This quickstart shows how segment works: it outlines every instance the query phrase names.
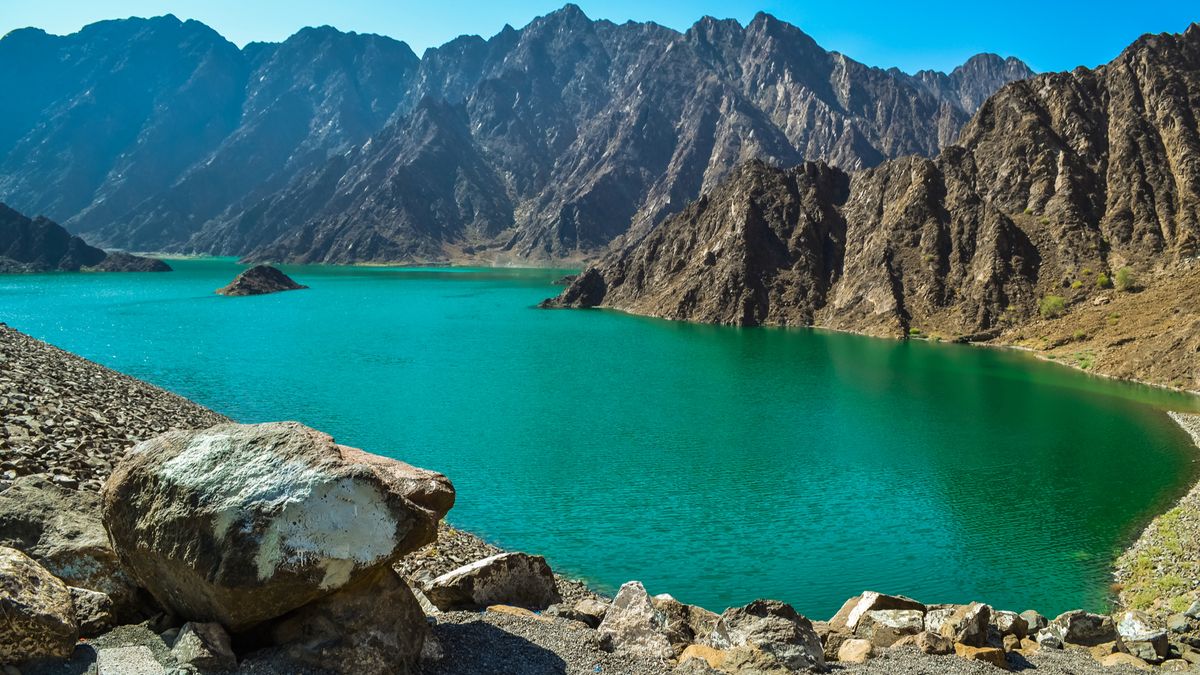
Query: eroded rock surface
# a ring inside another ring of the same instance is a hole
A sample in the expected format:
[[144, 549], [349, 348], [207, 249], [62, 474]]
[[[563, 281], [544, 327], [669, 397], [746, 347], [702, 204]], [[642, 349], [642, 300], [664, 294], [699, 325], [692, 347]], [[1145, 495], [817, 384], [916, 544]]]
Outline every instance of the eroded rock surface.
[[422, 590], [431, 602], [441, 610], [481, 608], [496, 604], [504, 604], [540, 610], [561, 601], [554, 575], [543, 557], [516, 552], [508, 552], [488, 557], [469, 564], [435, 578]]
[[26, 555], [12, 548], [0, 547], [0, 664], [12, 664], [41, 659], [64, 659], [71, 655], [79, 635], [71, 595], [64, 584]]

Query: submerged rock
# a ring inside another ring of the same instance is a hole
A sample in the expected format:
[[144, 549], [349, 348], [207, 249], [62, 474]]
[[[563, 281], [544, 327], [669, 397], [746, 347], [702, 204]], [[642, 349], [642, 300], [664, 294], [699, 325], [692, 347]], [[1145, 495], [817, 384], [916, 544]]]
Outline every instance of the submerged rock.
[[258, 295], [290, 290], [305, 289], [309, 287], [297, 283], [284, 273], [273, 266], [260, 264], [241, 272], [230, 284], [217, 290], [217, 294], [228, 296], [243, 296]]
[[69, 658], [79, 635], [71, 596], [67, 586], [28, 556], [12, 548], [0, 547], [0, 653], [0, 664], [12, 664], [32, 660]]
[[137, 445], [116, 468], [103, 489], [103, 523], [124, 566], [165, 607], [188, 620], [218, 621], [235, 633], [281, 615], [356, 582], [435, 538], [437, 523], [454, 503], [454, 489], [444, 476], [338, 444], [329, 436], [294, 422], [251, 425], [224, 424], [200, 431], [171, 432]]
[[423, 590], [427, 598], [440, 610], [477, 609], [497, 604], [503, 604], [541, 610], [562, 600], [553, 573], [543, 557], [516, 552], [509, 552], [491, 556], [464, 566], [433, 579]]

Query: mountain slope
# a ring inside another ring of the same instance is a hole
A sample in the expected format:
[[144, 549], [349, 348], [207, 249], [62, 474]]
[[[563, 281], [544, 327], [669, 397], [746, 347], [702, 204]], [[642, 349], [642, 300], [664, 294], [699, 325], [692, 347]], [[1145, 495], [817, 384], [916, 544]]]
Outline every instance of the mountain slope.
[[[668, 318], [732, 324], [816, 325], [881, 335], [935, 334], [1031, 343], [1054, 350], [1070, 344], [1099, 356], [1098, 369], [1200, 388], [1200, 307], [1161, 301], [1166, 297], [1192, 297], [1200, 275], [1200, 28], [1192, 25], [1184, 34], [1145, 36], [1104, 67], [1040, 76], [1006, 86], [986, 102], [952, 145], [931, 160], [912, 156], [849, 174], [821, 163], [782, 170], [754, 162], [642, 239], [616, 250], [589, 268], [549, 306], [604, 306]], [[1082, 316], [1109, 303], [1129, 308], [1146, 330], [1139, 345], [1107, 339], [1103, 330], [1062, 339], [1058, 313]], [[1111, 287], [1121, 268], [1134, 272], [1160, 302], [1140, 305]], [[1141, 367], [1128, 366], [1139, 347]]]
[[96, 271], [171, 271], [163, 261], [117, 252], [109, 253], [89, 245], [80, 237], [70, 235], [64, 228], [44, 217], [30, 219], [0, 202], [0, 273], [91, 270]]
[[[979, 57], [949, 75], [880, 70], [824, 50], [797, 28], [762, 13], [746, 26], [705, 17], [684, 34], [652, 23], [593, 21], [572, 4], [517, 29], [507, 27], [492, 38], [461, 37], [418, 58], [402, 43], [376, 36], [307, 28], [280, 44], [251, 44], [241, 51], [199, 23], [167, 17], [104, 22], [62, 38], [28, 28], [0, 38], [0, 85], [9, 95], [0, 106], [0, 194], [22, 208], [46, 213], [101, 244], [128, 248], [321, 260], [386, 261], [382, 256], [471, 255], [484, 259], [578, 259], [593, 255], [627, 232], [639, 236], [750, 158], [786, 165], [817, 158], [846, 169], [874, 166], [889, 157], [933, 154], [955, 137], [984, 91], [1031, 73], [1018, 62]], [[419, 146], [430, 109], [423, 102], [454, 107], [464, 133], [455, 134], [454, 160], [429, 164], [418, 190], [369, 179], [399, 146]], [[429, 223], [413, 215], [425, 190], [447, 193], [483, 180], [490, 198], [453, 197], [471, 216], [447, 214], [455, 222]], [[338, 204], [351, 210], [331, 218]]]

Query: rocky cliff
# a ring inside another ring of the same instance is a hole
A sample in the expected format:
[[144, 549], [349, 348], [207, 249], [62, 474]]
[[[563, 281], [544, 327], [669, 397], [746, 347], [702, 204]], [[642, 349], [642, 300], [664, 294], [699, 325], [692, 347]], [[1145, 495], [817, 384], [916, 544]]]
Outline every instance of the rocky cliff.
[[253, 43], [240, 50], [200, 23], [167, 17], [101, 22], [64, 37], [24, 28], [0, 39], [0, 86], [8, 95], [0, 105], [0, 196], [23, 210], [45, 213], [103, 245], [135, 249], [249, 255], [253, 258], [340, 262], [426, 260], [464, 254], [483, 258], [560, 259], [590, 256], [630, 229], [638, 236], [725, 177], [735, 165], [756, 157], [777, 165], [820, 159], [845, 169], [867, 168], [893, 156], [934, 154], [952, 140], [982, 99], [1003, 83], [1032, 74], [1020, 61], [978, 56], [950, 74], [885, 72], [823, 49], [796, 27], [762, 13], [746, 26], [705, 17], [683, 33], [650, 23], [593, 21], [572, 4], [518, 29], [508, 27], [489, 39], [461, 37], [418, 58], [400, 41], [321, 28], [303, 30], [280, 44]]
[[0, 273], [89, 270], [94, 271], [171, 271], [162, 261], [121, 252], [107, 252], [89, 245], [80, 237], [69, 234], [64, 228], [44, 217], [29, 218], [0, 203]]
[[[1084, 360], [1101, 371], [1193, 388], [1200, 387], [1200, 355], [1196, 351], [1200, 317], [1196, 305], [1176, 302], [1200, 281], [1200, 125], [1200, 25], [1181, 34], [1144, 36], [1106, 66], [1045, 75], [1007, 85], [985, 103], [953, 144], [933, 158], [906, 157], [852, 173], [818, 162], [784, 170], [752, 162], [642, 239], [619, 248], [589, 268], [549, 306], [608, 306], [667, 318], [731, 324], [815, 325], [880, 335], [936, 335], [1026, 343], [1052, 350], [1077, 341], [1093, 354]], [[1103, 312], [1107, 303], [1118, 303], [1130, 313], [1056, 340], [1066, 323], [1057, 318]], [[1164, 373], [1161, 358], [1129, 368], [1132, 352], [1147, 350], [1171, 363]], [[1139, 289], [1156, 303], [1127, 299]], [[1138, 325], [1136, 334], [1109, 339]]]

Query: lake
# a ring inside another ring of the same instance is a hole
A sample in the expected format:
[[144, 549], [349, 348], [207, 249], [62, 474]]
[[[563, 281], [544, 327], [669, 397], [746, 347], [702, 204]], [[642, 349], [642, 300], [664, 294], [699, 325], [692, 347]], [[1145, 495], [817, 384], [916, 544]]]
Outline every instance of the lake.
[[1093, 377], [1010, 350], [883, 340], [804, 329], [744, 329], [681, 324], [597, 310], [538, 310], [533, 305], [560, 290], [552, 283], [563, 271], [451, 268], [283, 267], [309, 290], [237, 299], [212, 294], [243, 268], [230, 259], [170, 260], [177, 271], [165, 274], [53, 274], [0, 277], [0, 321], [82, 356], [164, 387], [243, 422], [297, 420], [330, 433], [340, 442], [444, 472], [459, 491], [449, 522], [507, 548], [544, 554], [555, 569], [611, 591], [628, 579], [716, 611], [760, 597], [784, 599], [812, 618], [827, 618], [849, 597], [865, 589], [910, 595], [928, 603], [980, 600], [1008, 610], [1104, 609], [1112, 561], [1146, 521], [1178, 498], [1197, 477], [1196, 450], [1163, 410], [1200, 410], [1195, 398]]

